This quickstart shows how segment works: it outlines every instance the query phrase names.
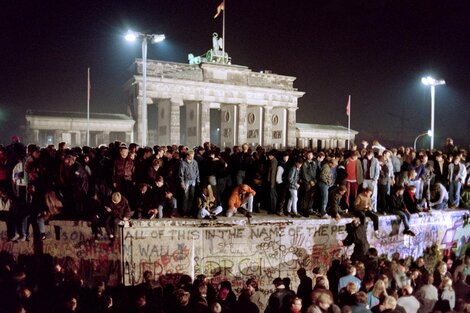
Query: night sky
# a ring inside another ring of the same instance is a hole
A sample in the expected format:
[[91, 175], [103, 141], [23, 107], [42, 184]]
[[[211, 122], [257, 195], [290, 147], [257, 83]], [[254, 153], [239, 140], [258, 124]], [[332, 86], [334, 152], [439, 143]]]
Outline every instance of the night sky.
[[[442, 146], [445, 137], [452, 136], [459, 146], [469, 146], [470, 112], [468, 106], [470, 95], [470, 0], [378, 1], [257, 0], [226, 0], [226, 50], [232, 58], [233, 64], [244, 65], [255, 71], [270, 70], [274, 73], [296, 76], [295, 86], [307, 94], [299, 100], [298, 122], [348, 125], [345, 111], [348, 95], [352, 95], [352, 128], [360, 132], [359, 139], [377, 139], [386, 145], [411, 145], [416, 136], [430, 128], [430, 91], [419, 82], [422, 76], [430, 74], [446, 80], [447, 85], [436, 87], [436, 147]], [[213, 19], [219, 0], [173, 0], [127, 1], [117, 0], [43, 1], [3, 0], [0, 11], [0, 142], [6, 142], [12, 135], [21, 131], [19, 125], [24, 123], [25, 109], [86, 111], [86, 67], [92, 67], [92, 112], [126, 113], [127, 98], [122, 86], [130, 76], [128, 68], [135, 58], [141, 58], [141, 45], [124, 41], [123, 36], [129, 28], [148, 33], [165, 33], [167, 39], [162, 44], [149, 46], [148, 58], [187, 63], [187, 54], [201, 55], [212, 47], [211, 36], [214, 31], [221, 33], [222, 18]], [[418, 146], [429, 145], [426, 137]]]

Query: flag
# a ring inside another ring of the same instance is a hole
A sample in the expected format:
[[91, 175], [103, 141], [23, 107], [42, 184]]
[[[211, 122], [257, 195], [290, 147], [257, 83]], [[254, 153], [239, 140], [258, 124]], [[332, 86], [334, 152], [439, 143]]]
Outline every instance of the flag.
[[222, 1], [217, 8], [217, 11], [214, 17], [214, 19], [218, 17], [220, 14], [223, 9], [224, 11], [224, 1]]
[[349, 96], [348, 101], [346, 108], [346, 112], [347, 116], [350, 116], [351, 98], [350, 94]]

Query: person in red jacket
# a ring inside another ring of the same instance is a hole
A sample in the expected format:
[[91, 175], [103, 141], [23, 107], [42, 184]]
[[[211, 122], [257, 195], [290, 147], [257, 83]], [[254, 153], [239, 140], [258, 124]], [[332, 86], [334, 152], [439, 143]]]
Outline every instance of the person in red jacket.
[[240, 209], [241, 213], [246, 212], [246, 217], [251, 218], [253, 210], [253, 200], [256, 193], [251, 187], [246, 184], [242, 184], [237, 186], [233, 189], [232, 193], [228, 201], [227, 217], [230, 217], [237, 213]]

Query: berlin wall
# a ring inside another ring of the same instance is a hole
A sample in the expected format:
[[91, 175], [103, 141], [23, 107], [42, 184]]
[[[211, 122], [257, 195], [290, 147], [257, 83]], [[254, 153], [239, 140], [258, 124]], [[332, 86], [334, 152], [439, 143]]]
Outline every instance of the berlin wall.
[[[94, 242], [89, 224], [85, 222], [51, 221], [47, 228], [47, 239], [39, 243], [39, 247], [31, 241], [14, 243], [6, 241], [6, 228], [4, 222], [0, 223], [0, 250], [9, 252], [16, 257], [22, 254], [30, 255], [39, 251], [50, 255], [63, 266], [74, 268], [89, 283], [99, 278], [112, 285], [122, 282], [128, 286], [142, 282], [143, 271], [150, 270], [162, 284], [175, 282], [185, 273], [193, 277], [205, 273], [215, 285], [226, 279], [231, 281], [235, 290], [239, 290], [247, 279], [253, 277], [259, 279], [261, 291], [268, 295], [273, 288], [271, 281], [277, 277], [291, 277], [293, 289], [298, 285], [296, 270], [302, 266], [309, 272], [315, 267], [326, 268], [334, 258], [338, 258], [352, 252], [352, 247], [342, 247], [339, 242], [346, 237], [346, 225], [350, 220], [291, 219], [267, 216], [256, 216], [249, 220], [243, 217], [235, 218], [220, 218], [214, 221], [207, 221], [175, 219], [133, 221], [132, 225], [122, 226], [119, 238], [110, 246], [108, 240]], [[420, 216], [412, 215], [411, 227], [417, 235], [413, 237], [402, 235], [403, 224], [396, 235], [398, 225], [396, 216], [381, 216], [379, 226], [380, 238], [373, 237], [372, 222], [367, 226], [370, 245], [378, 249], [379, 254], [392, 254], [398, 251], [401, 256], [421, 256], [426, 247], [436, 244], [441, 248], [448, 248], [456, 244], [459, 248], [468, 243], [470, 236], [470, 225], [464, 225], [463, 220], [468, 211], [446, 211]]]
[[[339, 241], [346, 237], [346, 225], [350, 220], [344, 219], [337, 222], [333, 220], [266, 218], [254, 218], [249, 221], [245, 218], [238, 218], [204, 222], [194, 221], [176, 222], [140, 221], [129, 227], [123, 228], [123, 238], [124, 280], [125, 284], [136, 284], [141, 282], [143, 272], [149, 270], [162, 279], [177, 279], [179, 274], [185, 273], [194, 277], [200, 274], [206, 274], [215, 284], [226, 279], [230, 280], [236, 289], [240, 288], [248, 278], [255, 277], [259, 279], [261, 289], [270, 291], [273, 287], [272, 280], [277, 277], [291, 277], [294, 288], [298, 283], [296, 272], [298, 268], [303, 267], [309, 271], [315, 267], [326, 268], [334, 258], [338, 258], [352, 252], [352, 247], [347, 248], [340, 245]], [[372, 223], [368, 225], [368, 236], [371, 246], [376, 247], [380, 254], [392, 254], [398, 251], [401, 256], [421, 256], [426, 247], [437, 244], [442, 248], [451, 247], [455, 241], [462, 245], [470, 238], [470, 227], [463, 228], [463, 216], [469, 212], [463, 211], [436, 212], [431, 215], [413, 216], [411, 220], [412, 229], [417, 233], [416, 237], [402, 235], [403, 225], [398, 225], [396, 216], [385, 216], [380, 218], [380, 238], [373, 237]]]

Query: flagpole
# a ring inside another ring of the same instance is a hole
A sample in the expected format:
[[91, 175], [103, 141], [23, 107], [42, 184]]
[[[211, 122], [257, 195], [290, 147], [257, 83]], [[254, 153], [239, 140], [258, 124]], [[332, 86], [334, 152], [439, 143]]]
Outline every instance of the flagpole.
[[87, 128], [86, 141], [86, 145], [89, 146], [90, 132], [89, 126], [90, 114], [90, 88], [91, 90], [90, 81], [90, 68], [88, 68], [87, 73], [88, 82], [87, 85]]
[[348, 104], [348, 150], [352, 149], [351, 148], [351, 139], [350, 130], [351, 112], [351, 95], [349, 95]]
[[226, 0], [223, 0], [224, 7], [223, 10], [223, 23], [222, 36], [223, 44], [222, 48], [223, 52], [222, 58], [223, 56], [223, 63], [225, 64], [229, 63], [225, 60], [225, 18], [226, 4]]

